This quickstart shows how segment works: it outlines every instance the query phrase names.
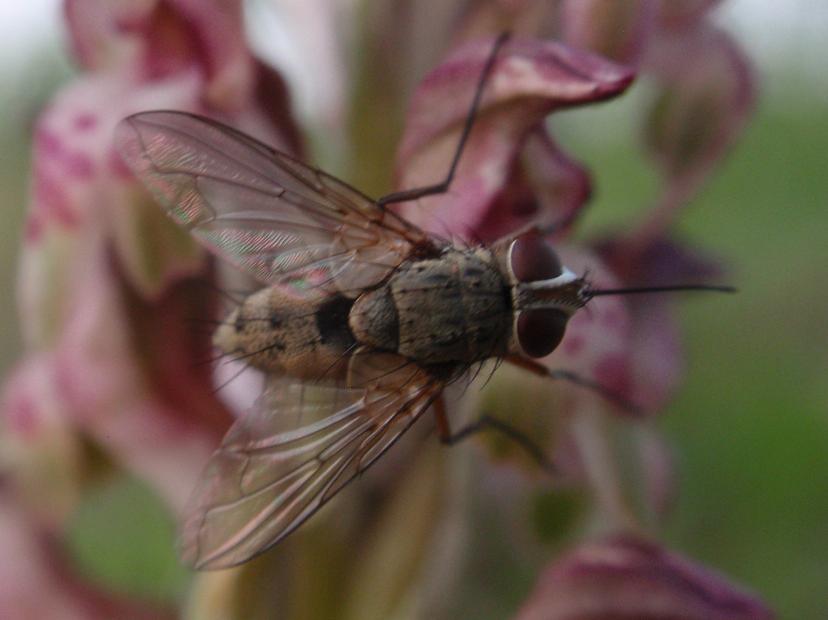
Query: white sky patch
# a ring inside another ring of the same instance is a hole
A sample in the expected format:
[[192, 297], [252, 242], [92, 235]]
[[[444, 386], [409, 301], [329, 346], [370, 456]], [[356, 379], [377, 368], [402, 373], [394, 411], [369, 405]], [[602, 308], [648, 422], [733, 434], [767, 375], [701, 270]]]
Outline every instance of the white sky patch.
[[776, 85], [781, 90], [790, 85], [790, 81], [784, 79], [786, 73], [798, 77], [804, 77], [813, 84], [813, 91], [821, 98], [828, 99], [828, 74], [825, 70], [825, 58], [828, 53], [828, 0], [791, 0], [780, 2], [769, 0], [727, 0], [715, 11], [719, 22], [734, 35], [747, 52], [753, 63], [759, 70], [762, 89], [774, 92]]
[[5, 73], [14, 68], [46, 46], [58, 48], [63, 45], [62, 25], [63, 13], [61, 0], [1, 0], [0, 5], [0, 69]]

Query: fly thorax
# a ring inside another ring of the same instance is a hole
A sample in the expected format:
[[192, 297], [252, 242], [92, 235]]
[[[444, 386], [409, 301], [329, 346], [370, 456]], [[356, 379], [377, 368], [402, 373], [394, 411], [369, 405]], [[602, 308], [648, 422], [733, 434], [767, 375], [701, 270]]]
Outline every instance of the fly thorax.
[[352, 310], [350, 324], [356, 339], [376, 347], [392, 350], [423, 365], [449, 363], [467, 364], [503, 354], [509, 334], [509, 291], [488, 253], [484, 251], [451, 249], [439, 258], [406, 263], [399, 268], [384, 286], [361, 297]]

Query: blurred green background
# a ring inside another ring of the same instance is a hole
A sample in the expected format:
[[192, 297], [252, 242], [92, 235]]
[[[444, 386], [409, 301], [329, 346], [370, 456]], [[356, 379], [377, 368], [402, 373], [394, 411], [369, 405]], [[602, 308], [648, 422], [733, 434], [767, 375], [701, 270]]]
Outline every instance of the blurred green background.
[[[761, 0], [731, 1], [722, 16], [755, 61], [761, 90], [756, 115], [730, 158], [680, 221], [683, 235], [727, 260], [740, 293], [734, 297], [710, 299], [686, 298], [680, 304], [688, 351], [688, 378], [681, 395], [663, 418], [663, 426], [680, 459], [681, 488], [666, 534], [671, 545], [761, 592], [783, 618], [824, 618], [828, 612], [828, 349], [828, 173], [828, 78], [822, 65], [828, 49], [828, 5], [810, 0], [787, 3], [779, 12]], [[18, 3], [6, 3], [0, 23], [15, 23], [16, 35], [0, 37], [0, 70], [4, 86], [0, 91], [0, 278], [0, 376], [5, 374], [19, 355], [20, 340], [12, 291], [26, 197], [31, 126], [40, 108], [71, 71], [64, 56], [56, 1], [37, 0], [23, 17], [11, 12]], [[653, 198], [657, 180], [639, 153], [636, 107], [641, 101], [633, 94], [625, 102], [567, 116], [564, 144], [596, 173], [596, 198], [587, 217], [592, 230], [619, 225]], [[111, 536], [132, 541], [123, 558], [109, 557], [110, 578], [121, 587], [158, 596], [180, 591], [183, 579], [166, 544], [171, 530], [160, 510], [145, 506], [141, 529], [125, 537], [121, 526]], [[83, 559], [84, 538], [110, 536], [105, 525], [124, 521], [110, 518], [144, 492], [131, 489], [105, 492], [78, 522], [75, 539]], [[118, 571], [118, 563], [131, 566], [148, 548], [158, 570], [143, 571], [151, 583], [129, 583], [137, 571]]]

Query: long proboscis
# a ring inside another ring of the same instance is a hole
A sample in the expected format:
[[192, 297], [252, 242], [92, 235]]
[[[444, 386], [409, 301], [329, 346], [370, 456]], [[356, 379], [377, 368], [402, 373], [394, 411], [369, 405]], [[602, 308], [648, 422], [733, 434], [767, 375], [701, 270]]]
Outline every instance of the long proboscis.
[[681, 284], [677, 285], [658, 286], [640, 287], [635, 287], [611, 289], [597, 289], [599, 290], [588, 289], [584, 294], [589, 298], [601, 296], [644, 294], [689, 291], [698, 291], [728, 293], [733, 293], [738, 292], [736, 288], [731, 286], [721, 285], [689, 284]]

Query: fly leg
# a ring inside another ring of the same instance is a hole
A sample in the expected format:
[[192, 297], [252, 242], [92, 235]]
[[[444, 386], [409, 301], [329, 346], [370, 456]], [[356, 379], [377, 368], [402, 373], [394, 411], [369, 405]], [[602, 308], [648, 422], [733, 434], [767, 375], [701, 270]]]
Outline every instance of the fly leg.
[[541, 364], [529, 359], [519, 356], [509, 356], [505, 358], [507, 362], [529, 371], [536, 375], [555, 380], [563, 380], [592, 391], [627, 412], [636, 416], [641, 414], [640, 408], [616, 392], [596, 382], [565, 369], [550, 369]]
[[413, 200], [432, 195], [446, 193], [451, 185], [456, 169], [477, 115], [485, 87], [494, 65], [498, 52], [509, 37], [509, 33], [502, 33], [497, 39], [481, 73], [465, 123], [446, 178], [441, 182], [433, 185], [391, 193], [378, 199], [377, 204], [381, 206]]
[[473, 422], [452, 433], [447, 418], [444, 400], [442, 396], [435, 401], [433, 406], [437, 424], [437, 428], [441, 443], [448, 446], [453, 446], [485, 430], [490, 430], [498, 432], [521, 447], [544, 470], [554, 476], [559, 473], [553, 462], [548, 458], [544, 451], [525, 434], [507, 423], [485, 414]]

